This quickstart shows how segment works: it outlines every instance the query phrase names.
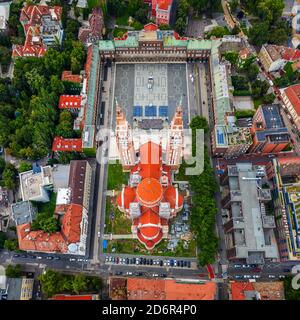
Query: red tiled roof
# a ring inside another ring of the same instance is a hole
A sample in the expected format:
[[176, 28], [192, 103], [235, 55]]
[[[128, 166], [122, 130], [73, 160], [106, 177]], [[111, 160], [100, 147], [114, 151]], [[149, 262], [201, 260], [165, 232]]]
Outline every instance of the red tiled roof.
[[163, 190], [161, 185], [159, 181], [157, 179], [153, 178], [146, 178], [141, 181], [137, 187], [136, 192], [137, 196], [141, 203], [148, 206], [152, 206], [158, 203], [161, 199], [163, 194]]
[[171, 6], [173, 1], [174, 0], [157, 0], [158, 9], [164, 10], [168, 10], [169, 6]]
[[76, 204], [72, 204], [70, 205], [66, 205], [65, 212], [65, 213], [62, 219], [62, 226], [61, 231], [69, 243], [75, 243], [80, 241], [81, 228], [80, 225], [82, 218], [82, 213], [83, 207], [80, 205]]
[[69, 139], [57, 136], [56, 136], [53, 141], [52, 147], [52, 151], [57, 151], [55, 152], [62, 151], [74, 151], [81, 152], [82, 150], [82, 139], [80, 138], [73, 139]]
[[72, 71], [63, 71], [62, 74], [61, 80], [63, 81], [67, 81], [75, 83], [81, 83], [81, 76], [79, 75], [74, 75], [73, 76]]
[[59, 101], [59, 108], [62, 109], [66, 109], [79, 108], [81, 107], [81, 103], [82, 99], [81, 95], [61, 95]]
[[28, 19], [31, 24], [34, 23], [40, 23], [40, 21], [41, 17], [45, 15], [49, 15], [52, 13], [57, 16], [57, 20], [61, 20], [62, 11], [62, 7], [58, 6], [51, 7], [46, 5], [30, 5], [22, 8], [20, 16], [20, 20], [21, 22], [28, 21]]
[[215, 298], [217, 288], [216, 283], [212, 282], [200, 283], [186, 283], [178, 282], [175, 280], [168, 280], [135, 278], [127, 278], [127, 296], [128, 300], [214, 300]]
[[145, 25], [144, 28], [145, 31], [155, 31], [159, 28], [158, 27], [156, 24], [153, 23], [149, 23]]
[[233, 282], [232, 284], [231, 282], [232, 300], [245, 300], [245, 296], [244, 292], [247, 291], [253, 291], [254, 289], [253, 283], [249, 282]]
[[[19, 246], [20, 250], [28, 251], [57, 252], [66, 253], [68, 250], [68, 245], [71, 243], [77, 243], [80, 239], [80, 224], [82, 217], [82, 213], [83, 207], [75, 204], [71, 204], [64, 207], [65, 214], [63, 217], [61, 224], [61, 231], [49, 234], [41, 230], [35, 231], [31, 231], [30, 224], [25, 224], [17, 226], [17, 230]], [[59, 210], [62, 211], [62, 206], [59, 206]]]
[[292, 48], [290, 48], [286, 47], [286, 49], [285, 47], [282, 53], [282, 58], [286, 60], [292, 61], [296, 61], [296, 60], [300, 59], [300, 50]]
[[293, 106], [294, 109], [296, 113], [300, 116], [300, 84], [295, 84], [297, 85], [293, 85], [285, 89], [285, 91], [284, 91], [290, 102]]

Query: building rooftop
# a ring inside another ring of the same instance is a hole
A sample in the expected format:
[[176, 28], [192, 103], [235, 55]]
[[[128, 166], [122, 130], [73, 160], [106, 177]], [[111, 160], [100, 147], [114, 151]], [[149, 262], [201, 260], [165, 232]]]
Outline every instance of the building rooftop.
[[75, 83], [79, 83], [80, 84], [82, 80], [82, 79], [81, 75], [76, 75], [72, 74], [72, 71], [63, 71], [62, 73], [61, 80], [63, 81], [67, 81]]
[[127, 296], [128, 300], [214, 300], [216, 293], [216, 283], [212, 282], [201, 283], [197, 282], [192, 283], [188, 281], [164, 280], [156, 279], [128, 278], [127, 281]]
[[282, 117], [280, 113], [280, 105], [276, 104], [272, 104], [274, 105], [264, 105], [260, 107], [262, 111], [265, 123], [267, 129], [276, 128], [281, 128], [285, 127]]
[[[229, 175], [229, 183], [231, 195], [231, 200], [239, 203], [242, 216], [238, 218], [239, 224], [238, 230], [243, 230], [244, 243], [235, 246], [236, 250], [236, 254], [238, 258], [244, 258], [248, 260], [248, 263], [262, 263], [261, 259], [268, 258], [278, 258], [277, 248], [276, 244], [266, 244], [262, 217], [263, 213], [261, 209], [261, 201], [266, 201], [271, 200], [270, 193], [259, 193], [261, 189], [257, 182], [262, 178], [257, 176], [257, 172], [251, 163], [239, 163], [235, 164], [237, 176], [233, 175]], [[230, 171], [233, 166], [228, 166], [228, 171]]]
[[46, 166], [44, 167], [37, 167], [39, 168], [38, 172], [34, 172], [34, 170], [30, 170], [19, 174], [21, 191], [23, 201], [30, 200], [36, 200], [38, 197], [42, 196], [44, 192], [43, 188], [49, 186], [53, 184], [53, 179], [52, 170], [51, 166]]
[[231, 288], [232, 300], [284, 300], [284, 286], [282, 281], [277, 281], [273, 282], [231, 282], [230, 285]]
[[284, 90], [284, 92], [290, 101], [297, 114], [300, 116], [300, 84], [298, 84], [290, 86]]
[[13, 220], [15, 221], [16, 225], [20, 225], [28, 223], [31, 223], [35, 216], [36, 212], [30, 201], [26, 200], [28, 201], [23, 201], [15, 203], [11, 205], [12, 215]]
[[55, 152], [63, 151], [67, 151], [74, 152], [72, 151], [81, 152], [82, 150], [82, 139], [80, 138], [65, 138], [57, 136], [56, 136], [53, 141], [52, 147], [52, 151], [57, 151]]
[[81, 95], [61, 95], [59, 101], [59, 109], [67, 109], [80, 108], [82, 99]]

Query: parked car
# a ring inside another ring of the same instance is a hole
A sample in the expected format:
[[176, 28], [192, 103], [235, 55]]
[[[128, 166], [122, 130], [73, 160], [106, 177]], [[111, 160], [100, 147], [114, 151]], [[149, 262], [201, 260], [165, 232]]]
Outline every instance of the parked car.
[[173, 267], [174, 265], [174, 260], [172, 258], [170, 261], [170, 266]]
[[107, 255], [105, 258], [105, 262], [108, 262], [109, 261], [109, 257]]
[[[46, 259], [48, 260], [52, 260], [54, 258], [51, 256], [47, 256]], [[74, 261], [76, 260], [75, 258]], [[71, 260], [70, 259], [70, 261], [71, 261]]]
[[23, 255], [22, 253], [21, 258], [27, 258], [28, 256], [24, 254]]
[[290, 272], [292, 270], [290, 268], [286, 268], [282, 270], [285, 272]]
[[55, 256], [54, 259], [55, 260], [59, 260], [62, 259], [58, 256]]
[[[71, 258], [68, 260], [72, 262], [75, 261], [77, 260], [74, 258]], [[48, 257], [47, 256], [47, 258], [48, 258]]]
[[153, 265], [153, 259], [150, 259], [150, 265]]
[[160, 260], [159, 265], [162, 266], [163, 266], [164, 262], [163, 264], [163, 260]]
[[235, 263], [234, 268], [241, 268], [243, 266], [239, 264], [236, 264]]
[[126, 262], [125, 260], [126, 264], [129, 264], [129, 258], [126, 258]]
[[283, 279], [287, 276], [284, 275], [280, 275], [278, 277], [281, 279]]
[[276, 278], [276, 276], [274, 275], [268, 275], [269, 278]]
[[122, 275], [122, 272], [120, 271], [118, 271], [114, 274], [117, 275]]
[[243, 279], [243, 275], [235, 275], [234, 278], [237, 279]]
[[38, 256], [37, 259], [39, 259], [39, 260], [43, 258], [44, 257]]
[[177, 265], [177, 260], [174, 260], [174, 267], [178, 266]]
[[84, 259], [80, 258], [76, 260], [79, 262], [82, 262], [83, 260]]
[[120, 260], [120, 258], [118, 257], [116, 257], [116, 263], [119, 264]]
[[248, 279], [252, 278], [251, 277], [251, 275], [244, 275], [243, 278]]
[[125, 274], [129, 275], [133, 275], [133, 273], [129, 271]]
[[14, 254], [13, 257], [16, 258], [21, 256], [18, 254]]

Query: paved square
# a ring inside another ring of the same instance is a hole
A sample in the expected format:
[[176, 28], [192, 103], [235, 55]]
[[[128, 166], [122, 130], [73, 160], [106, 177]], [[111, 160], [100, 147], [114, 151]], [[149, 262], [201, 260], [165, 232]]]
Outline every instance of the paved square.
[[[115, 85], [114, 95], [125, 112], [127, 120], [132, 124], [133, 118], [133, 106], [140, 106], [144, 107], [148, 105], [158, 106], [168, 106], [168, 115], [169, 121], [174, 117], [176, 107], [182, 96], [183, 106], [183, 116], [184, 126], [187, 127], [188, 119], [188, 109], [189, 111], [187, 95], [186, 72], [186, 63], [180, 63], [176, 64], [172, 63], [166, 63], [156, 64], [147, 63], [143, 64], [116, 64]], [[148, 88], [148, 78], [152, 76], [154, 81], [152, 89]]]

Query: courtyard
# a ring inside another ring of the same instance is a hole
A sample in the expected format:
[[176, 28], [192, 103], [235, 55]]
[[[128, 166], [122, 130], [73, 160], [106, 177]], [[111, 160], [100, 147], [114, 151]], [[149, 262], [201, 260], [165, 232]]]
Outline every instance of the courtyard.
[[[134, 113], [134, 106], [140, 106], [143, 108], [147, 106], [155, 106], [153, 107], [167, 106], [168, 111], [167, 114], [169, 121], [172, 119], [180, 99], [182, 99], [183, 109], [183, 116], [184, 126], [187, 127], [188, 119], [188, 101], [187, 94], [186, 71], [186, 63], [162, 63], [156, 64], [152, 63], [122, 64], [116, 63], [115, 84], [114, 95], [118, 102], [122, 107], [126, 115], [127, 120], [132, 124]], [[149, 76], [153, 78], [153, 84], [152, 89], [148, 87]]]

